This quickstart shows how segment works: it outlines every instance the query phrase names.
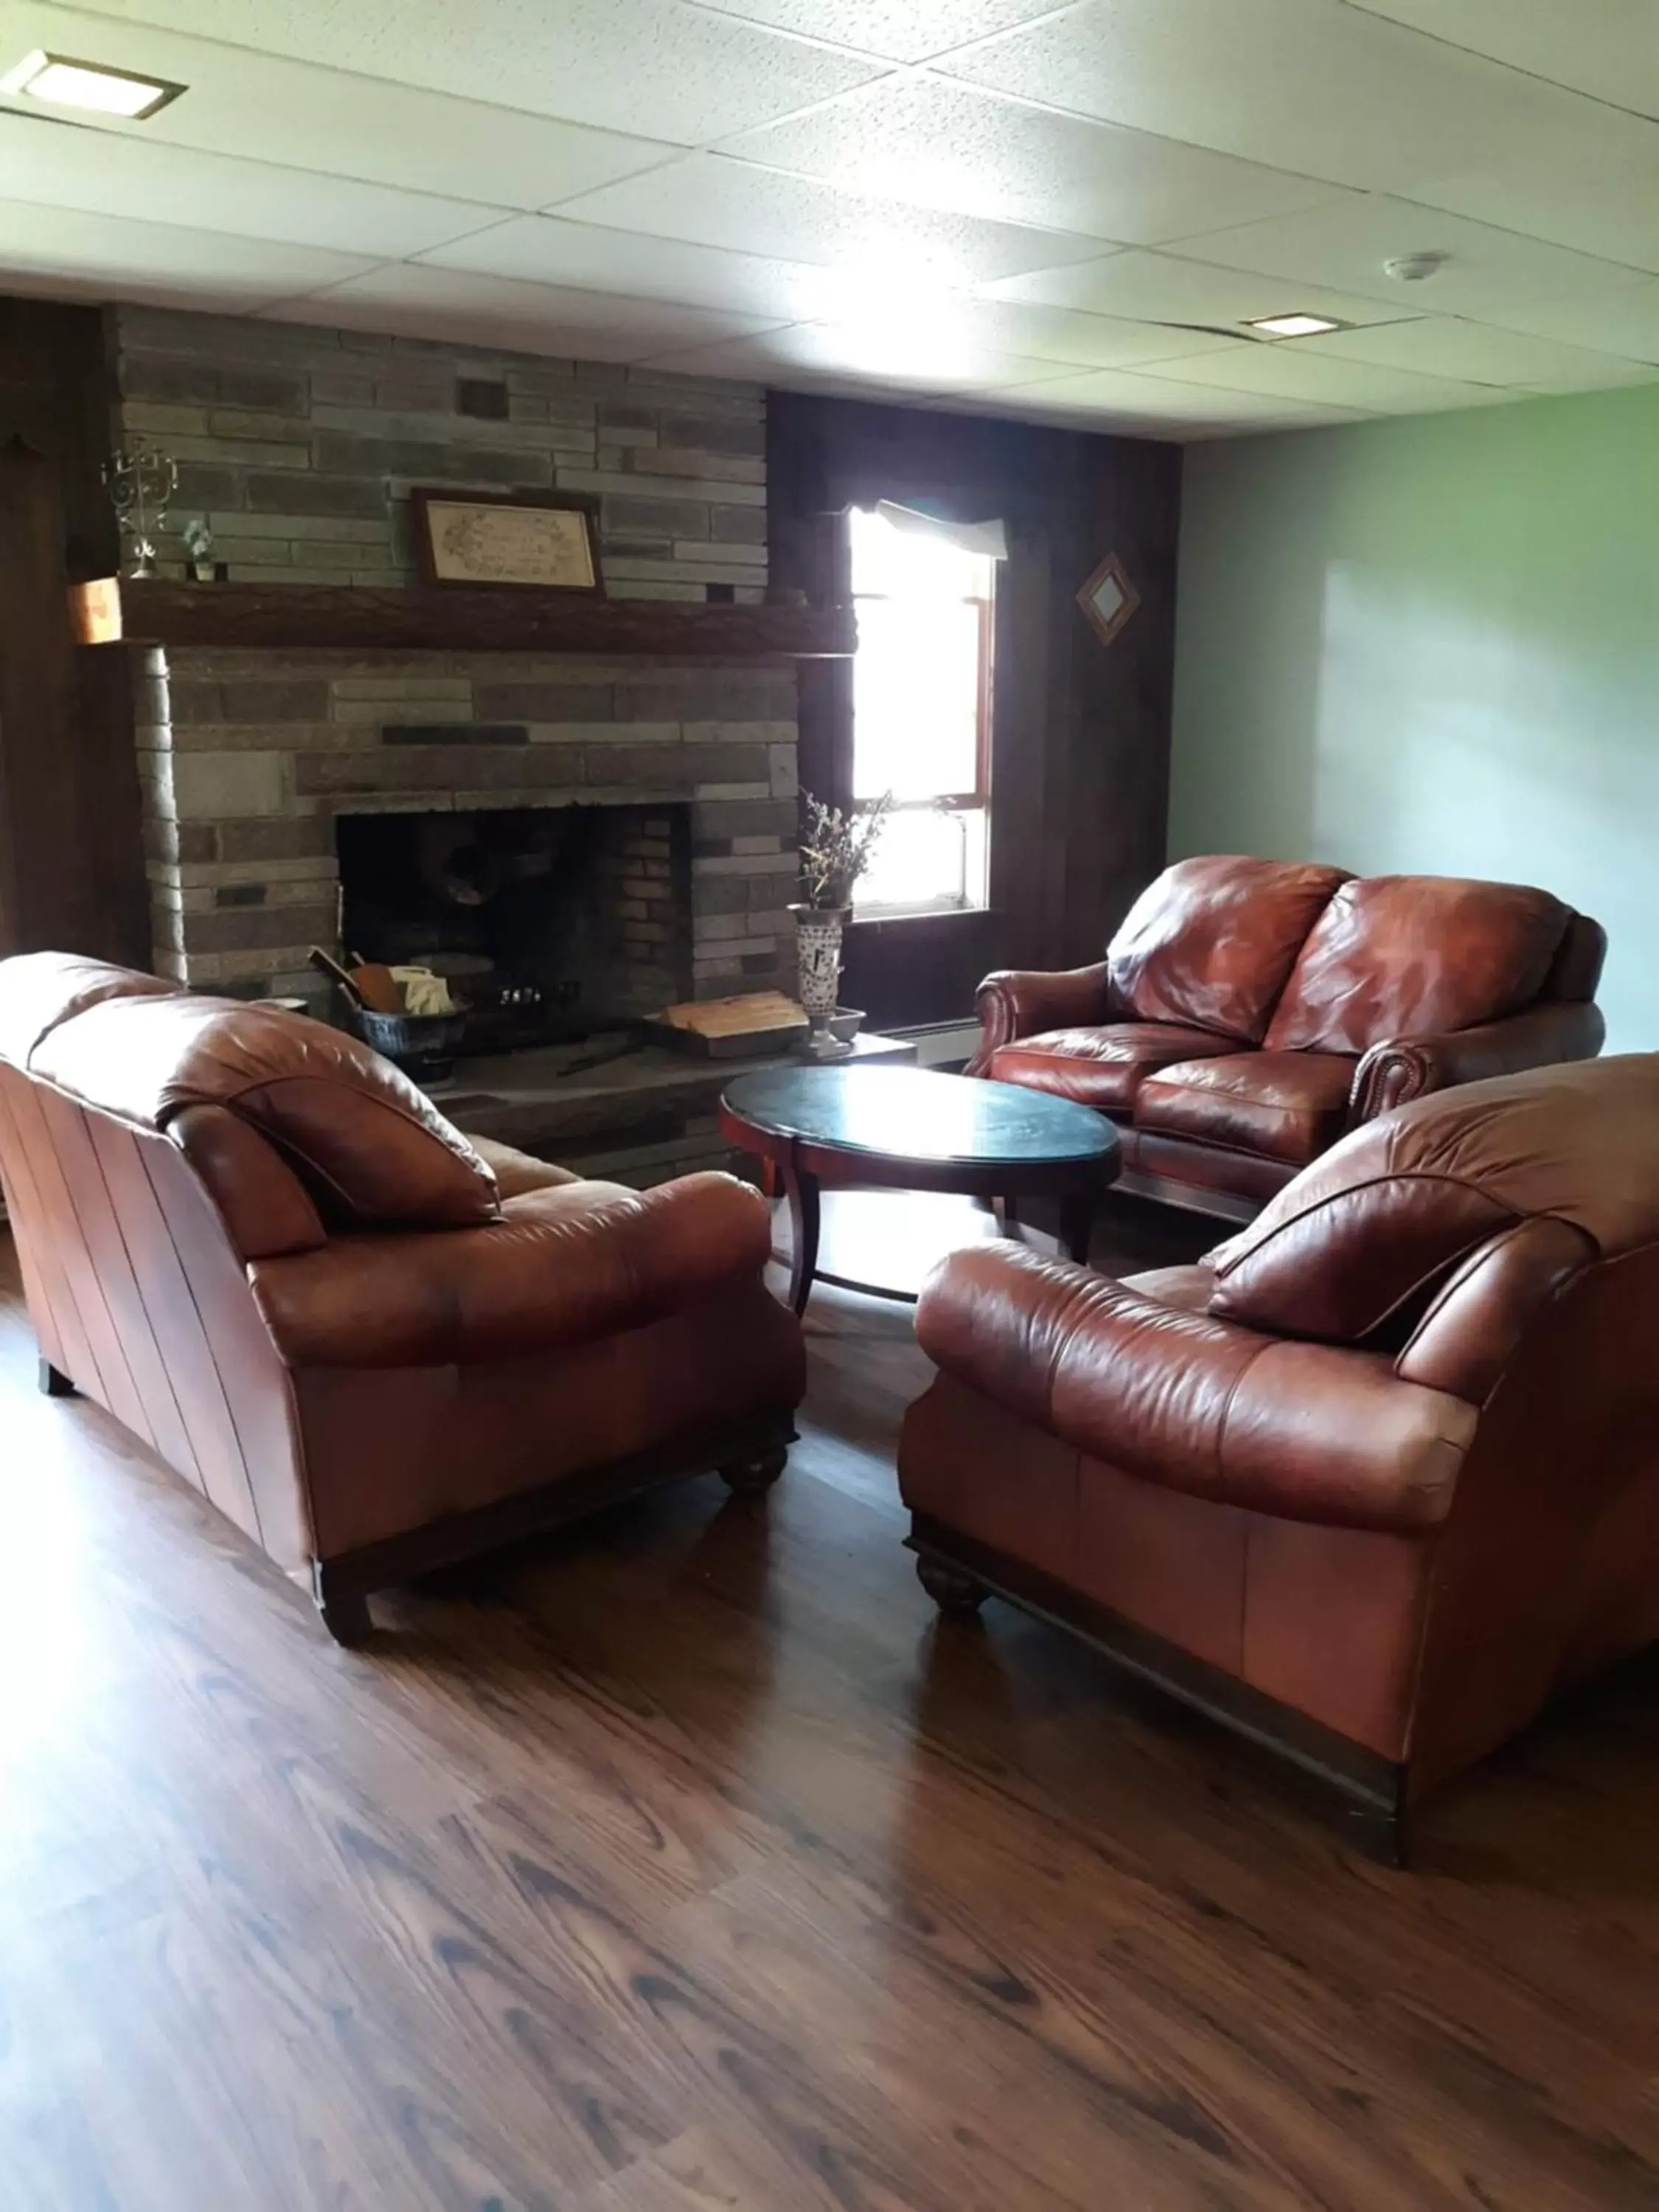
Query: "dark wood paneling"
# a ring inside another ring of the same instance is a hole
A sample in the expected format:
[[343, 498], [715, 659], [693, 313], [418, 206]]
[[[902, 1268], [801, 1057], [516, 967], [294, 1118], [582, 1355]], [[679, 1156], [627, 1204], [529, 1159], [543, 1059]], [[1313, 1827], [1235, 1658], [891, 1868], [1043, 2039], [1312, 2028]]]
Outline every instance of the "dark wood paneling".
[[66, 609], [69, 585], [108, 571], [118, 556], [116, 525], [99, 476], [109, 441], [111, 391], [100, 311], [0, 299], [0, 952], [54, 946], [147, 967], [151, 953], [131, 689], [124, 655], [109, 655], [102, 665], [75, 651]]
[[100, 309], [0, 296], [0, 444], [17, 435], [57, 462], [64, 514], [66, 567], [75, 582], [111, 572], [119, 558], [118, 529], [100, 475], [110, 447], [113, 386], [107, 362], [105, 319]]
[[845, 933], [842, 997], [843, 1003], [866, 1011], [873, 1024], [890, 1028], [926, 1024], [969, 1012], [978, 981], [994, 967], [1004, 964], [1000, 948], [1006, 934], [1006, 915], [997, 910], [985, 910], [854, 923]]
[[801, 657], [850, 655], [856, 641], [851, 613], [795, 607], [604, 600], [581, 597], [453, 586], [396, 588], [227, 582], [210, 585], [108, 578], [88, 584], [70, 596], [76, 634], [88, 646], [125, 642], [216, 647], [504, 650], [781, 662]]
[[[837, 552], [840, 511], [882, 498], [938, 500], [965, 519], [1002, 518], [1012, 549], [999, 577], [994, 715], [991, 898], [988, 914], [857, 925], [849, 932], [844, 995], [882, 1022], [943, 1019], [968, 1012], [978, 977], [994, 965], [1061, 967], [1091, 958], [1164, 856], [1180, 453], [1173, 447], [895, 406], [775, 392], [769, 398], [769, 508], [772, 579], [826, 604], [847, 588]], [[842, 665], [802, 668], [801, 775], [808, 787], [845, 804], [850, 778], [851, 670]], [[1074, 600], [1077, 589], [1108, 550], [1117, 550], [1141, 595], [1141, 605], [1111, 647], [1103, 647]]]

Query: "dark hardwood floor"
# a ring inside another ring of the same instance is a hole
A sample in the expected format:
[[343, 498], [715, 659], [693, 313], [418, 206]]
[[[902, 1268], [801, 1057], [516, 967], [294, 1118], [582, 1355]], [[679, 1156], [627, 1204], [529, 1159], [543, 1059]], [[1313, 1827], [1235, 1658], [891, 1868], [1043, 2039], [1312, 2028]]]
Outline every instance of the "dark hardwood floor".
[[977, 1626], [940, 1625], [912, 1577], [890, 1474], [897, 1419], [924, 1376], [904, 1307], [820, 1291], [810, 1310], [814, 1386], [790, 1474], [762, 1504], [700, 1482], [376, 1607], [386, 1632], [359, 1654], [332, 1647], [301, 1596], [88, 1406], [40, 1399], [10, 1249], [0, 1239], [0, 2138], [3, 2212], [1201, 2212], [1320, 2206], [1358, 2212], [1649, 2212], [1659, 2203], [1659, 1735], [1651, 1674], [1632, 1673], [1486, 1768], [1425, 1818], [1417, 1872], [1398, 1875], [1357, 1856], [1262, 1757], [1121, 1681], [1087, 1651], [996, 1605]]

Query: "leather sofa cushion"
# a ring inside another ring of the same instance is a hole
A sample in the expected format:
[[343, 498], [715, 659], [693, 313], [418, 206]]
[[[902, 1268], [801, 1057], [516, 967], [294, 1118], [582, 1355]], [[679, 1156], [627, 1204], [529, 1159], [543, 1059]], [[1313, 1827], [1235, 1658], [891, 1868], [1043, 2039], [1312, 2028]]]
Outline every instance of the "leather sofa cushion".
[[[1211, 1253], [1218, 1280], [1208, 1307], [1212, 1314], [1266, 1331], [1340, 1344], [1361, 1343], [1433, 1289], [1459, 1262], [1516, 1222], [1516, 1215], [1471, 1185], [1445, 1177], [1403, 1176], [1358, 1185], [1281, 1222], [1277, 1232], [1256, 1242], [1250, 1229]], [[1294, 1182], [1266, 1208], [1258, 1223], [1296, 1190]]]
[[1135, 1101], [1135, 1121], [1140, 1127], [1305, 1164], [1343, 1133], [1356, 1061], [1346, 1055], [1264, 1051], [1177, 1064], [1148, 1076]]
[[147, 1128], [163, 1129], [189, 1106], [221, 1105], [264, 1135], [293, 1169], [330, 1227], [458, 1227], [495, 1220], [500, 1214], [495, 1185], [477, 1154], [401, 1073], [356, 1040], [307, 1018], [236, 1001], [183, 997], [112, 999], [55, 1029], [33, 1053], [32, 1073], [89, 1105]]
[[180, 985], [93, 959], [48, 951], [15, 956], [0, 963], [0, 1057], [27, 1071], [34, 1049], [53, 1029], [112, 998], [180, 995]]
[[1582, 1230], [1552, 1216], [1528, 1218], [1483, 1244], [1456, 1269], [1437, 1291], [1395, 1363], [1401, 1377], [1456, 1395], [1480, 1406], [1498, 1385], [1534, 1316], [1596, 1258], [1595, 1248]]
[[1387, 1358], [1275, 1340], [1019, 1247], [1000, 1243], [960, 1250], [938, 1264], [925, 1284], [916, 1317], [920, 1345], [937, 1366], [1015, 1414], [1120, 1471], [1222, 1504], [1338, 1525], [1406, 1530], [1431, 1528], [1445, 1517], [1477, 1415], [1464, 1401], [1396, 1378]]
[[1124, 1288], [1151, 1302], [1182, 1311], [1200, 1314], [1206, 1312], [1214, 1285], [1214, 1271], [1207, 1265], [1201, 1262], [1150, 1269], [1121, 1279]]
[[191, 1164], [218, 1209], [234, 1247], [244, 1261], [319, 1249], [327, 1243], [327, 1231], [317, 1208], [299, 1178], [261, 1133], [223, 1106], [203, 1104], [185, 1108], [170, 1120], [167, 1133]]
[[1245, 1221], [1299, 1172], [1298, 1164], [1127, 1126], [1120, 1127], [1120, 1180], [1131, 1188], [1145, 1184], [1152, 1196], [1166, 1195], [1156, 1186], [1171, 1182], [1207, 1194], [1206, 1210]]
[[1142, 1080], [1152, 1071], [1172, 1062], [1195, 1060], [1206, 1054], [1230, 1054], [1238, 1049], [1236, 1041], [1194, 1028], [1146, 1022], [1128, 1022], [1100, 1026], [1054, 1030], [1021, 1039], [996, 1051], [987, 1071], [990, 1078], [1071, 1099], [1105, 1112], [1130, 1113]]
[[392, 1368], [474, 1364], [522, 1358], [641, 1328], [726, 1285], [763, 1275], [771, 1249], [770, 1209], [754, 1188], [725, 1174], [702, 1172], [641, 1193], [607, 1182], [574, 1181], [508, 1198], [497, 1223], [429, 1237], [374, 1234], [336, 1237], [325, 1252], [259, 1262], [249, 1273], [258, 1304], [283, 1355], [292, 1366]]
[[501, 1142], [470, 1133], [462, 1133], [495, 1179], [503, 1206], [508, 1200], [541, 1189], [555, 1188], [582, 1180], [574, 1171], [534, 1158]]
[[1218, 1272], [1211, 1312], [1261, 1328], [1352, 1343], [1368, 1335], [1395, 1312], [1426, 1297], [1486, 1241], [1522, 1221], [1547, 1216], [1582, 1232], [1590, 1253], [1609, 1259], [1659, 1240], [1659, 1054], [1556, 1065], [1427, 1095], [1353, 1131], [1272, 1199], [1253, 1224], [1209, 1255]]
[[1316, 865], [1214, 855], [1184, 860], [1166, 869], [1136, 902], [1108, 948], [1109, 977], [1115, 1000], [1144, 1020], [1186, 1024], [1259, 1043], [1306, 939], [1346, 875], [1341, 870]]
[[1532, 1003], [1539, 994], [1572, 921], [1571, 911], [1549, 893], [1526, 886], [1433, 877], [1383, 876], [1347, 882], [1338, 890], [1313, 929], [1268, 1028], [1266, 1042], [1273, 1048], [1358, 1053], [1394, 1038], [1443, 1034], [1500, 1018]]

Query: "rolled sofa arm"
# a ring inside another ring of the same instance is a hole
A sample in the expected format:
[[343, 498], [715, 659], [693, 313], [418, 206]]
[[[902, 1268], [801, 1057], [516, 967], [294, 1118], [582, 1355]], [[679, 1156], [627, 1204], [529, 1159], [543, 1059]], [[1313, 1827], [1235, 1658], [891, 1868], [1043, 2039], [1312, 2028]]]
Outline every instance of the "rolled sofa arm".
[[1594, 1003], [1547, 1001], [1505, 1019], [1438, 1036], [1393, 1040], [1372, 1047], [1358, 1062], [1350, 1095], [1349, 1123], [1354, 1127], [1420, 1096], [1466, 1083], [1537, 1067], [1597, 1056], [1605, 1036], [1605, 1020]]
[[386, 1368], [477, 1364], [534, 1355], [642, 1326], [750, 1278], [758, 1288], [770, 1253], [770, 1211], [757, 1192], [728, 1175], [702, 1172], [642, 1192], [603, 1182], [572, 1182], [507, 1199], [500, 1221], [467, 1230], [337, 1236], [319, 1250], [252, 1263], [248, 1276], [258, 1304], [283, 1356], [292, 1367]]
[[975, 1002], [981, 1025], [981, 1044], [967, 1071], [972, 1076], [987, 1074], [993, 1054], [1016, 1039], [1050, 1029], [1097, 1024], [1107, 1018], [1109, 1000], [1109, 970], [1104, 962], [1070, 971], [996, 971], [988, 975], [978, 987]]
[[1444, 1519], [1477, 1416], [1475, 1408], [1442, 1391], [1399, 1380], [1387, 1355], [1281, 1339], [1202, 1314], [1166, 1306], [1113, 1279], [1012, 1244], [966, 1248], [939, 1263], [925, 1285], [916, 1316], [921, 1346], [944, 1372], [1090, 1456], [1173, 1490], [1291, 1519], [1375, 1529], [1420, 1530]]

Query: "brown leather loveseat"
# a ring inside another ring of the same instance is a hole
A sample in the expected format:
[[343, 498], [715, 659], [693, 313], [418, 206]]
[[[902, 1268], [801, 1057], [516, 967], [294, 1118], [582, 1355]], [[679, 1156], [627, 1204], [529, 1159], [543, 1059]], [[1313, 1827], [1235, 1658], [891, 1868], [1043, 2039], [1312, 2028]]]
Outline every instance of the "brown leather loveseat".
[[973, 1605], [991, 1588], [1075, 1626], [1137, 1668], [1339, 1780], [1356, 1808], [1398, 1826], [1410, 1802], [1525, 1725], [1551, 1695], [1659, 1637], [1659, 1054], [1559, 1066], [1474, 1084], [1400, 1108], [1351, 1134], [1202, 1264], [1117, 1281], [1006, 1243], [955, 1253], [928, 1279], [917, 1330], [939, 1376], [906, 1416], [899, 1469], [923, 1581], [943, 1604]]
[[47, 1387], [92, 1397], [225, 1513], [291, 1576], [308, 1580], [330, 1632], [349, 1642], [368, 1628], [368, 1591], [684, 1474], [719, 1468], [736, 1487], [760, 1487], [780, 1474], [805, 1377], [799, 1326], [764, 1287], [770, 1217], [757, 1194], [725, 1175], [695, 1175], [644, 1194], [574, 1176], [502, 1148], [471, 1145], [392, 1066], [333, 1029], [278, 1011], [188, 996], [157, 979], [49, 953], [0, 962], [0, 1166]]
[[1334, 867], [1209, 855], [1175, 863], [1138, 900], [1099, 964], [1065, 973], [994, 973], [979, 988], [982, 1042], [969, 1072], [1080, 1100], [1120, 1123], [1124, 1170], [1119, 1187], [1243, 1220], [1349, 1128], [1419, 1095], [1486, 1076], [1596, 1054], [1605, 1027], [1593, 999], [1606, 947], [1602, 928], [1544, 891], [1525, 886], [1431, 877], [1352, 878]]

